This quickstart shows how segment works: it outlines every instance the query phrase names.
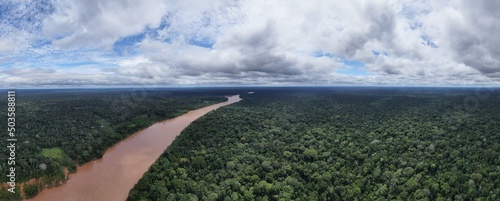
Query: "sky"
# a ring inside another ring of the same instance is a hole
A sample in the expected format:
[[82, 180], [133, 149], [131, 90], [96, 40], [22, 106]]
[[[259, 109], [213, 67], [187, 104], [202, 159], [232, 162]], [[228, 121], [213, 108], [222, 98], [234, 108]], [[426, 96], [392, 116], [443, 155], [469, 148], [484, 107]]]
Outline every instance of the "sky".
[[181, 1], [157, 0], [0, 0], [0, 87], [62, 87], [97, 86], [156, 86], [279, 85], [319, 85], [462, 86], [498, 86], [500, 82], [500, 11], [500, 1], [430, 0], [377, 1], [361, 0], [344, 1], [340, 0], [282, 0], [185, 0]]

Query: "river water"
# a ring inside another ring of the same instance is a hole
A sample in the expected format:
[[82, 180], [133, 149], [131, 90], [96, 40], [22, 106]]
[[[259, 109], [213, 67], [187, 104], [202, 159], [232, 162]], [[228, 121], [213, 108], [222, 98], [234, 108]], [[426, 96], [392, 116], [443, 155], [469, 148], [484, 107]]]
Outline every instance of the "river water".
[[71, 175], [68, 181], [64, 184], [60, 186], [44, 190], [29, 201], [125, 201], [129, 192], [142, 176], [179, 134], [186, 127], [195, 120], [209, 112], [218, 108], [240, 101], [239, 95], [229, 96], [227, 101], [191, 111], [178, 117], [157, 123], [143, 130], [136, 133], [115, 145], [106, 151], [101, 159], [91, 161], [77, 168], [77, 172]]

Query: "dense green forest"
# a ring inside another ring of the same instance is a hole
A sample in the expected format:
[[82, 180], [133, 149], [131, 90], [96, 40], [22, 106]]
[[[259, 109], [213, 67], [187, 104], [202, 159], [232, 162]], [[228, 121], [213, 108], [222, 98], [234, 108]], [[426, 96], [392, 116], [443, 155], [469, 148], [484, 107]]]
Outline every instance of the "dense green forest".
[[[77, 164], [82, 164], [96, 158], [100, 158], [106, 149], [137, 131], [146, 127], [156, 122], [177, 116], [190, 110], [226, 100], [222, 95], [209, 95], [205, 92], [199, 90], [179, 89], [158, 89], [154, 90], [126, 89], [108, 89], [89, 90], [80, 89], [76, 90], [16, 90], [16, 130], [17, 134], [16, 153], [16, 183], [25, 182], [33, 178], [41, 179], [42, 183], [24, 186], [27, 197], [35, 196], [44, 184], [53, 185], [65, 180], [64, 166], [71, 172], [75, 172]], [[8, 135], [6, 126], [7, 122], [7, 92], [0, 94], [0, 111], [5, 112], [0, 117], [2, 135], [6, 139]], [[2, 175], [8, 175], [7, 158], [9, 154], [9, 150], [5, 148], [8, 142], [3, 140], [0, 158], [0, 171]], [[19, 199], [19, 187], [17, 187], [15, 196], [2, 188], [0, 192], [0, 200]], [[5, 182], [10, 178], [3, 176], [1, 182]]]
[[186, 128], [129, 193], [129, 200], [330, 200], [500, 200], [500, 94], [497, 89], [367, 88], [336, 88], [266, 89], [255, 89], [255, 94], [242, 94], [242, 101], [207, 114]]

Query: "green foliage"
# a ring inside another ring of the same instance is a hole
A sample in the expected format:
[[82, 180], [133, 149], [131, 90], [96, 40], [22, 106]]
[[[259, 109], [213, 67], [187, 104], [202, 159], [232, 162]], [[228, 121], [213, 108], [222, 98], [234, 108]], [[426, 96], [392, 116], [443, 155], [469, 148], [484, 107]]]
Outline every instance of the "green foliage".
[[26, 185], [24, 188], [24, 192], [26, 193], [26, 197], [28, 198], [32, 198], [33, 197], [37, 194], [38, 194], [38, 186], [36, 185]]
[[314, 159], [318, 156], [318, 152], [314, 149], [308, 149], [304, 150], [303, 154], [306, 158], [312, 160], [310, 159]]
[[[16, 154], [16, 183], [19, 184], [33, 178], [44, 178], [44, 184], [50, 185], [65, 180], [63, 168], [67, 167], [71, 173], [76, 171], [76, 166], [101, 157], [104, 151], [121, 140], [140, 130], [160, 121], [172, 118], [181, 111], [187, 111], [226, 100], [219, 92], [212, 92], [213, 96], [206, 92], [166, 89], [159, 89], [143, 91], [135, 89], [98, 89], [94, 90], [83, 89], [79, 90], [16, 90], [16, 129], [17, 133]], [[8, 174], [7, 157], [9, 156], [8, 149], [0, 149], [0, 160], [0, 172], [3, 176]], [[0, 111], [7, 111], [6, 93], [1, 92], [0, 97]], [[0, 200], [19, 199], [18, 194], [14, 199], [11, 194], [0, 191]], [[7, 122], [6, 115], [0, 115], [0, 122]], [[6, 182], [9, 177], [1, 177], [0, 182]], [[8, 129], [2, 129], [4, 133]], [[32, 188], [32, 193], [36, 193]]]
[[42, 149], [41, 154], [43, 156], [47, 158], [58, 160], [62, 160], [65, 155], [63, 151], [59, 147], [55, 147], [55, 148], [46, 149]]
[[[498, 200], [500, 193], [500, 128], [498, 124], [500, 120], [500, 100], [497, 92], [487, 99], [479, 99], [478, 107], [470, 110], [463, 106], [465, 97], [476, 96], [473, 89], [365, 89], [361, 88], [279, 89], [255, 89], [255, 94], [243, 95], [243, 101], [217, 110], [204, 116], [188, 126], [129, 193], [129, 200], [166, 200], [159, 197], [167, 194], [172, 201], [196, 197], [201, 200]], [[162, 187], [162, 193], [151, 193], [153, 189], [159, 189], [159, 182]]]
[[204, 157], [202, 156], [195, 156], [194, 158], [193, 156], [192, 163], [193, 165], [199, 168], [201, 168], [206, 165], [206, 161]]
[[14, 194], [8, 191], [6, 187], [2, 186], [0, 188], [0, 200], [5, 201], [14, 201], [21, 200], [21, 197], [18, 189], [17, 187]]

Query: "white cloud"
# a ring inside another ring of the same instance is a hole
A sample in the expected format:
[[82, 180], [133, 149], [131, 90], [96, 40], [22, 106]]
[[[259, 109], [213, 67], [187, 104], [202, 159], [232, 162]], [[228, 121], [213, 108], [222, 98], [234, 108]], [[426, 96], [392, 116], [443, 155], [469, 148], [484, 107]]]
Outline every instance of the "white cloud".
[[[53, 70], [50, 80], [28, 80], [10, 71], [4, 71], [14, 78], [2, 82], [12, 85], [40, 82], [44, 83], [147, 84], [331, 84], [339, 83], [363, 84], [389, 84], [404, 85], [411, 84], [448, 85], [499, 84], [500, 70], [500, 38], [494, 37], [500, 30], [499, 2], [471, 2], [463, 0], [440, 1], [416, 0], [397, 1], [393, 0], [377, 1], [360, 0], [356, 1], [301, 1], [297, 0], [281, 1], [248, 0], [242, 1], [223, 0], [210, 2], [201, 0], [175, 1], [148, 0], [142, 1], [97, 0], [87, 1], [66, 1], [54, 0], [52, 12], [38, 12], [34, 21], [20, 23], [19, 27], [14, 26], [14, 18], [2, 21], [2, 29], [0, 43], [0, 54], [13, 53], [14, 58], [22, 58], [28, 48], [30, 53], [40, 57], [40, 68]], [[112, 52], [113, 44], [123, 38], [142, 33], [146, 36], [133, 44], [135, 52], [126, 57]], [[366, 76], [341, 75], [336, 72], [343, 64], [342, 59], [363, 62], [370, 75]], [[96, 63], [72, 67], [70, 71], [58, 65], [76, 59], [80, 61], [88, 60]], [[34, 68], [37, 59], [28, 61], [13, 61], [22, 68]], [[19, 4], [17, 10], [25, 7], [31, 11], [39, 11], [33, 3]], [[40, 39], [52, 41], [40, 47], [33, 44]], [[20, 70], [29, 76], [47, 72]], [[314, 57], [315, 52], [322, 52], [333, 57]], [[54, 51], [63, 55], [53, 59]], [[211, 48], [199, 47], [203, 42]], [[69, 59], [64, 60], [64, 55], [71, 55]]]
[[15, 44], [11, 41], [7, 39], [0, 39], [0, 53], [6, 53], [13, 52], [15, 48]]
[[43, 20], [43, 32], [50, 37], [63, 37], [54, 41], [53, 44], [60, 47], [69, 48], [96, 47], [106, 49], [110, 49], [114, 42], [122, 37], [142, 32], [146, 26], [157, 27], [161, 21], [162, 17], [167, 13], [168, 2], [159, 0], [125, 1], [118, 0], [112, 1], [102, 1], [98, 0], [82, 1], [77, 0], [65, 1], [54, 0], [56, 10], [53, 14]]

